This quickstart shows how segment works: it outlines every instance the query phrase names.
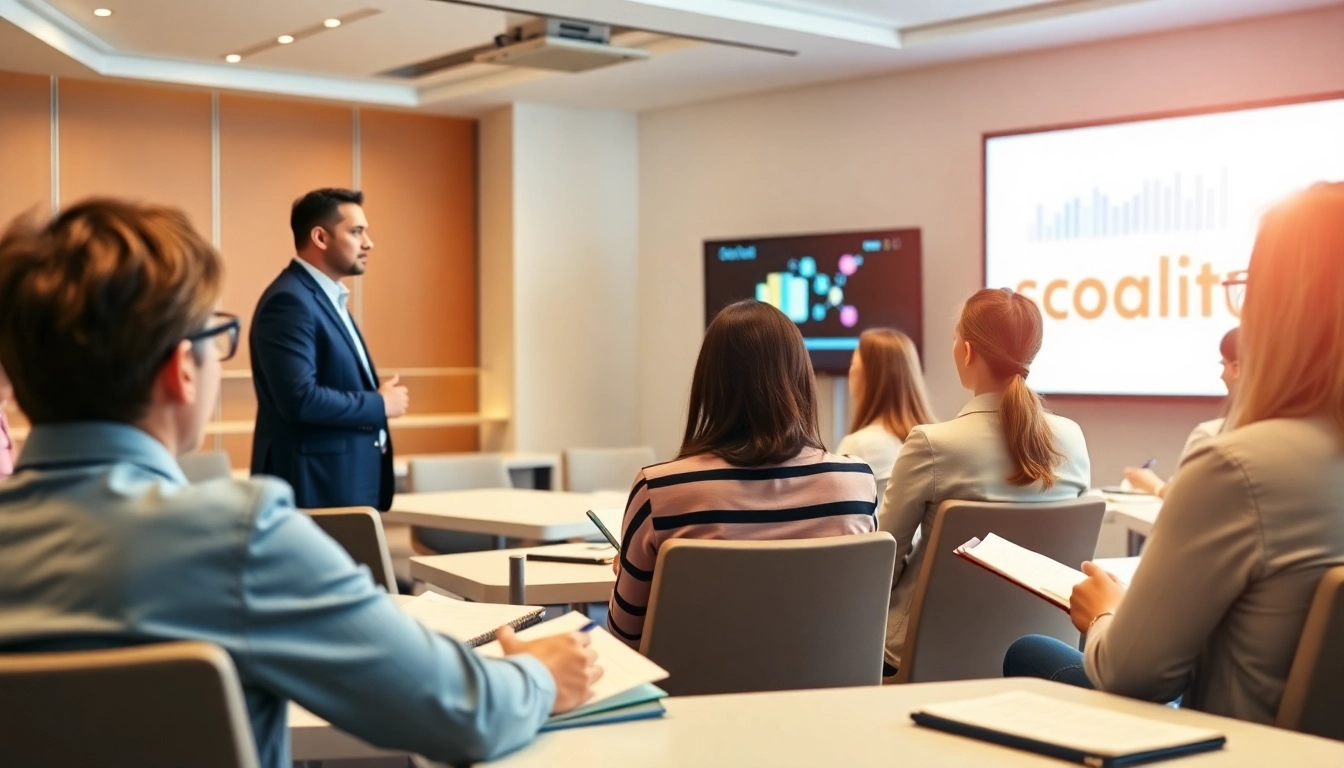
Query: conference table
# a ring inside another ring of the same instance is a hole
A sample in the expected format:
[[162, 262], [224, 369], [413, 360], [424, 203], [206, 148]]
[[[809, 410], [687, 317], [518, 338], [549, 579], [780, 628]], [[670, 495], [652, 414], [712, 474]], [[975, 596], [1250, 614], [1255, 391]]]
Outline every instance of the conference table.
[[509, 488], [488, 488], [457, 491], [397, 494], [382, 519], [385, 524], [402, 524], [458, 532], [492, 535], [502, 542], [505, 537], [535, 541], [556, 541], [592, 537], [597, 530], [586, 515], [587, 510], [624, 508], [628, 497], [625, 492], [607, 491], [588, 493]]
[[[1228, 737], [1223, 750], [1180, 758], [1168, 764], [1182, 768], [1259, 768], [1270, 765], [1315, 766], [1344, 765], [1344, 744], [1271, 727], [1148, 703], [1036, 679], [1014, 678], [868, 687], [669, 698], [664, 703], [668, 714], [658, 719], [557, 731], [540, 735], [531, 745], [489, 764], [503, 768], [605, 768], [694, 766], [705, 768], [752, 766], [845, 766], [851, 768], [986, 766], [1013, 768], [1058, 768], [1067, 762], [915, 726], [908, 716], [925, 705], [1012, 691], [1024, 691], [1169, 722], [1217, 729]], [[364, 757], [383, 754], [295, 706], [289, 719], [294, 760], [316, 760]]]
[[[569, 544], [556, 545], [429, 556], [417, 556], [410, 559], [411, 577], [474, 602], [510, 603], [511, 575], [510, 557], [532, 553], [543, 553], [574, 546]], [[535, 605], [608, 603], [615, 581], [613, 567], [609, 564], [587, 564], [524, 560], [521, 603]]]

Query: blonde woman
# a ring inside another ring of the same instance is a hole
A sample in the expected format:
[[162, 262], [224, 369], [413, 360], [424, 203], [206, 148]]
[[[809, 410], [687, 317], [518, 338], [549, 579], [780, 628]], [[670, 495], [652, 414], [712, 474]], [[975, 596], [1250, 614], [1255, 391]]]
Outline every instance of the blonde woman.
[[841, 455], [851, 455], [863, 459], [872, 469], [879, 485], [890, 477], [893, 465], [904, 441], [914, 426], [931, 423], [934, 419], [926, 391], [917, 350], [912, 340], [903, 333], [889, 328], [875, 328], [863, 332], [852, 358], [848, 378], [851, 401], [854, 405], [850, 433], [843, 438], [835, 452]]
[[963, 306], [956, 329], [953, 355], [961, 385], [975, 394], [954, 420], [912, 428], [899, 454], [879, 508], [879, 529], [892, 533], [898, 548], [888, 619], [885, 675], [894, 675], [900, 664], [912, 596], [936, 510], [946, 500], [1041, 502], [1078, 498], [1090, 485], [1090, 462], [1083, 433], [1075, 422], [1045, 411], [1038, 395], [1027, 386], [1030, 367], [1042, 344], [1043, 330], [1040, 309], [1030, 300], [1007, 289], [983, 289], [972, 296]]
[[1189, 456], [1173, 482], [1134, 580], [1127, 589], [1091, 563], [1082, 564], [1089, 577], [1072, 592], [1071, 613], [1074, 624], [1088, 636], [1084, 655], [1048, 638], [1033, 636], [1015, 642], [1005, 661], [1005, 674], [1043, 676], [1159, 703], [1181, 697], [1181, 706], [1262, 723], [1273, 723], [1316, 584], [1327, 569], [1344, 564], [1344, 260], [1344, 184], [1319, 184], [1281, 203], [1264, 217], [1251, 259], [1240, 332], [1241, 378], [1226, 430]]

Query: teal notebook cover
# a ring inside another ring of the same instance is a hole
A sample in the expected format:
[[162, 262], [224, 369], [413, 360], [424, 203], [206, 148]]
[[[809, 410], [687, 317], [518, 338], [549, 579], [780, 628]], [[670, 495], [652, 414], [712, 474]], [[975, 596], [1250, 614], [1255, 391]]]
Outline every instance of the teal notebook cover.
[[[664, 690], [650, 683], [646, 683], [621, 694], [551, 717], [541, 729], [543, 731], [609, 722], [619, 722], [623, 720], [657, 716], [664, 711], [659, 701], [668, 695]], [[656, 710], [647, 707], [648, 703], [657, 705]], [[636, 707], [641, 714], [637, 717], [628, 715], [636, 714]]]
[[585, 715], [557, 721], [553, 718], [541, 727], [539, 732], [544, 732], [595, 725], [616, 723], [660, 717], [666, 713], [660, 700], [654, 700], [618, 709], [603, 710]]

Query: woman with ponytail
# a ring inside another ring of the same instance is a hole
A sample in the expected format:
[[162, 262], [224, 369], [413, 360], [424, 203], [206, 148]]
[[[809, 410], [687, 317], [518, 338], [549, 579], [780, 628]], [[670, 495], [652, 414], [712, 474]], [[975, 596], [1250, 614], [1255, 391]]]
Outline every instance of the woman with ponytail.
[[1083, 433], [1076, 423], [1045, 411], [1038, 395], [1027, 386], [1031, 365], [1042, 344], [1042, 319], [1038, 307], [1030, 300], [1007, 289], [983, 289], [966, 301], [956, 327], [953, 355], [961, 385], [975, 394], [954, 420], [912, 428], [898, 456], [879, 510], [879, 528], [894, 535], [898, 546], [887, 632], [886, 675], [896, 674], [904, 642], [910, 604], [936, 509], [943, 501], [956, 500], [1033, 503], [1077, 498], [1090, 487], [1090, 464]]

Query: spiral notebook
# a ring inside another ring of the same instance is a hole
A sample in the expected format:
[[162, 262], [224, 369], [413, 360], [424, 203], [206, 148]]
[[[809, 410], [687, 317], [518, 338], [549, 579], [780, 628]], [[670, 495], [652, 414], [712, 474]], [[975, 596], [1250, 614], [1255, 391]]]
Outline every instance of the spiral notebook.
[[429, 629], [474, 647], [482, 645], [495, 639], [495, 632], [499, 627], [507, 625], [518, 631], [536, 624], [542, 620], [545, 609], [538, 606], [476, 603], [453, 599], [434, 593], [426, 592], [402, 606], [403, 611], [417, 619]]

